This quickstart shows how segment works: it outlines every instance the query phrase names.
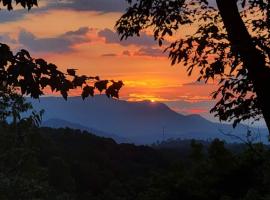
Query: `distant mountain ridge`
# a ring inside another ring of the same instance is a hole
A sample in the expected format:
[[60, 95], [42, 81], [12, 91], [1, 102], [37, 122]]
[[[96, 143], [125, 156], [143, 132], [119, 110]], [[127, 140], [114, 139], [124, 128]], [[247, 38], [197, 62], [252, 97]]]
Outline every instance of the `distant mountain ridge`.
[[73, 123], [65, 120], [59, 119], [49, 119], [45, 121], [43, 121], [41, 126], [44, 127], [57, 128], [55, 129], [61, 128], [65, 128], [78, 129], [82, 131], [86, 131], [90, 133], [94, 134], [101, 137], [110, 138], [114, 139], [117, 143], [125, 143], [132, 142], [127, 139], [119, 137], [116, 135], [111, 134], [98, 130], [88, 127], [84, 126], [80, 124]]
[[[166, 104], [146, 101], [138, 102], [130, 102], [121, 100], [109, 99], [103, 95], [98, 95], [93, 98], [89, 98], [83, 101], [80, 97], [71, 97], [66, 101], [59, 97], [44, 97], [39, 100], [40, 101], [29, 99], [36, 109], [45, 109], [44, 121], [55, 119], [62, 120], [85, 127], [96, 130], [123, 138], [127, 138], [131, 142], [139, 144], [147, 144], [170, 138], [177, 138], [188, 139], [192, 138], [201, 139], [212, 139], [216, 137], [227, 139], [219, 130], [221, 130], [226, 133], [228, 132], [238, 134], [240, 133], [245, 134], [247, 130], [244, 126], [240, 125], [237, 129], [233, 130], [231, 125], [216, 123], [211, 122], [198, 115], [187, 115], [187, 116], [177, 113], [169, 108]], [[260, 129], [263, 135], [267, 133], [266, 129]]]

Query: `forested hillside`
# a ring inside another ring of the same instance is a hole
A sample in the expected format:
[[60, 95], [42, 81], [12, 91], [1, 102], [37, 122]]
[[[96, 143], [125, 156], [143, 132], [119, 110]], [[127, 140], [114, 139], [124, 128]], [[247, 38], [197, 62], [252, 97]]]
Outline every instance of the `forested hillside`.
[[82, 132], [78, 130], [64, 129], [35, 128], [18, 135], [8, 127], [0, 129], [0, 154], [1, 158], [0, 171], [0, 199], [66, 199], [125, 200], [172, 200], [181, 199], [192, 200], [241, 199], [267, 199], [269, 194], [270, 168], [268, 151], [261, 145], [252, 145], [252, 148], [245, 148], [239, 153], [233, 153], [224, 147], [224, 142], [217, 140], [213, 141], [204, 147], [198, 142], [190, 141], [189, 149], [185, 148], [180, 151], [157, 146], [153, 148], [144, 146], [136, 146], [129, 144], [117, 144], [111, 139], [98, 137], [86, 132]]

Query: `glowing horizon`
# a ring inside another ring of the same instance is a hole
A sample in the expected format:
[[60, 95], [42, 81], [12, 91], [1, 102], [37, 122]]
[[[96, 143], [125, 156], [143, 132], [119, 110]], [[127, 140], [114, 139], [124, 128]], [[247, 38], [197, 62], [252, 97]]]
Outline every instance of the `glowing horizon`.
[[[214, 84], [210, 84], [204, 85], [195, 83], [196, 75], [188, 77], [184, 67], [180, 65], [171, 66], [166, 54], [162, 53], [163, 49], [158, 46], [151, 35], [151, 31], [146, 32], [139, 38], [134, 38], [121, 42], [114, 29], [114, 25], [116, 21], [121, 15], [120, 11], [110, 9], [102, 11], [91, 9], [78, 10], [72, 8], [66, 9], [61, 9], [57, 6], [53, 7], [48, 3], [34, 9], [29, 12], [21, 10], [12, 11], [8, 16], [21, 15], [20, 18], [9, 19], [0, 24], [0, 28], [1, 41], [11, 46], [14, 51], [23, 48], [28, 49], [34, 58], [41, 57], [57, 65], [62, 70], [69, 68], [77, 68], [79, 74], [97, 75], [104, 79], [123, 80], [125, 85], [120, 94], [120, 98], [129, 101], [137, 101], [146, 100], [158, 102], [169, 102], [184, 101], [192, 103], [211, 100], [210, 94], [215, 88]], [[71, 91], [70, 95], [79, 95], [78, 91]]]

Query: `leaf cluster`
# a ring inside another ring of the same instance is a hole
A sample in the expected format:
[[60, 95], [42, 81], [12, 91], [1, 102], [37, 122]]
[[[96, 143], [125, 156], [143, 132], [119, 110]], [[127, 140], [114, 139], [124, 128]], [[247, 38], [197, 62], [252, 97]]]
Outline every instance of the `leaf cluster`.
[[26, 130], [33, 127], [38, 127], [41, 123], [42, 121], [42, 117], [44, 113], [44, 109], [38, 112], [34, 110], [31, 104], [32, 103], [27, 102], [25, 98], [15, 89], [10, 87], [1, 87], [0, 90], [0, 126], [6, 126], [11, 124], [13, 129], [16, 130], [22, 129]]
[[102, 80], [97, 76], [93, 77], [84, 75], [77, 75], [76, 70], [74, 69], [68, 69], [66, 73], [59, 70], [56, 65], [51, 63], [47, 63], [44, 59], [39, 58], [39, 59], [32, 58], [29, 52], [23, 49], [14, 55], [10, 48], [5, 44], [0, 44], [0, 85], [7, 87], [19, 88], [22, 95], [29, 95], [34, 98], [38, 98], [44, 94], [44, 88], [50, 88], [52, 92], [58, 92], [67, 100], [69, 90], [78, 88], [82, 88], [82, 98], [85, 99], [86, 97], [93, 96], [96, 89], [100, 92], [105, 91], [108, 97], [112, 97], [119, 98], [119, 91], [123, 85], [123, 82], [121, 81], [116, 82], [112, 80]]
[[13, 9], [13, 5], [14, 3], [17, 4], [21, 5], [23, 8], [27, 8], [29, 11], [32, 7], [37, 6], [38, 6], [38, 0], [0, 0], [0, 4], [1, 4], [9, 10], [12, 10]]

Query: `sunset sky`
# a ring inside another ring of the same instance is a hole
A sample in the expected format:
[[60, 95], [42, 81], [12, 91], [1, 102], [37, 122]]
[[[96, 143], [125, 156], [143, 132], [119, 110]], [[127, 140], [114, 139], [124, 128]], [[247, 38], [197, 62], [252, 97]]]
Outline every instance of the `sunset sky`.
[[63, 0], [59, 1], [47, 0], [40, 0], [39, 8], [34, 8], [30, 12], [20, 9], [10, 12], [3, 9], [0, 12], [0, 38], [2, 43], [6, 43], [10, 45], [14, 51], [23, 48], [29, 50], [34, 57], [41, 57], [56, 64], [60, 69], [64, 70], [68, 68], [77, 68], [79, 74], [98, 75], [104, 79], [124, 80], [125, 85], [120, 94], [122, 99], [133, 101], [145, 100], [166, 102], [173, 109], [183, 114], [198, 113], [208, 117], [208, 111], [213, 103], [210, 99], [210, 94], [214, 88], [213, 84], [205, 85], [201, 83], [195, 83], [196, 76], [188, 77], [183, 66], [179, 65], [171, 66], [166, 54], [158, 46], [151, 35], [151, 32], [143, 33], [140, 38], [132, 38], [126, 41], [120, 41], [114, 27], [116, 21], [121, 15], [126, 7], [124, 0]]

